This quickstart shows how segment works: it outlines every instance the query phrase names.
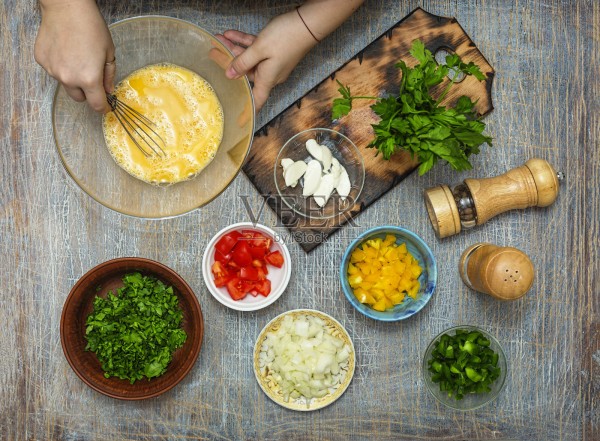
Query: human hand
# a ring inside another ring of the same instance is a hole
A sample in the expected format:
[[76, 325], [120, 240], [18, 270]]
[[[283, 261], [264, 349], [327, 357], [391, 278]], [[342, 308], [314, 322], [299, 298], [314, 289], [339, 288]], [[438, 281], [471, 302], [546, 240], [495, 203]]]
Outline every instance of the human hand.
[[95, 0], [49, 0], [41, 2], [42, 20], [35, 43], [34, 53], [36, 61], [46, 70], [48, 74], [60, 82], [69, 96], [79, 102], [87, 101], [91, 108], [98, 112], [106, 113], [111, 110], [106, 98], [106, 92], [113, 92], [116, 69], [115, 63], [109, 63], [114, 60], [115, 48], [108, 28], [96, 5]]
[[235, 30], [230, 30], [215, 36], [236, 56], [226, 69], [226, 77], [233, 79], [246, 75], [254, 83], [253, 90], [256, 113], [263, 107], [273, 87], [285, 81], [293, 69], [309, 50], [317, 43], [306, 29], [294, 11], [276, 17], [256, 36]]

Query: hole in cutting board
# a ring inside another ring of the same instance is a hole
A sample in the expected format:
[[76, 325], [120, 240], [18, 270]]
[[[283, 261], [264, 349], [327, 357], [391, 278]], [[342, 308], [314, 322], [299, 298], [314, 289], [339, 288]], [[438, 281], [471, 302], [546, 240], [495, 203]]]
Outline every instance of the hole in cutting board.
[[[434, 57], [436, 62], [440, 65], [446, 65], [446, 57], [455, 53], [450, 48], [444, 47], [439, 47], [435, 52]], [[447, 76], [450, 80], [456, 83], [463, 81], [466, 75], [462, 72], [458, 71], [458, 72], [454, 69], [450, 69], [450, 70]]]

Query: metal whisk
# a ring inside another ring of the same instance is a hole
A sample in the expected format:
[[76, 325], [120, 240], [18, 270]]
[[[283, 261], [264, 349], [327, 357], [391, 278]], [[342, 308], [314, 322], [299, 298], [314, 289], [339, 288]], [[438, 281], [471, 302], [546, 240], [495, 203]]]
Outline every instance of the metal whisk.
[[157, 126], [152, 121], [142, 114], [128, 105], [117, 99], [115, 95], [106, 93], [107, 99], [110, 106], [118, 121], [129, 137], [143, 154], [147, 157], [155, 155], [162, 158], [166, 155], [164, 149], [165, 143], [161, 136], [152, 128]]

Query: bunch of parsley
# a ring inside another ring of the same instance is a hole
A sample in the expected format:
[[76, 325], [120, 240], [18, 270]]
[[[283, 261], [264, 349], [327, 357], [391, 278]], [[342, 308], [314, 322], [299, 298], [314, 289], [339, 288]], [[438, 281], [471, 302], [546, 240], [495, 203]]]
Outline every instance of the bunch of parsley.
[[183, 316], [178, 299], [171, 286], [166, 286], [157, 279], [136, 273], [123, 276], [124, 287], [118, 289], [116, 295], [110, 292], [106, 299], [97, 296], [94, 301], [94, 310], [86, 319], [86, 334], [87, 344], [85, 349], [95, 352], [105, 373], [105, 377], [116, 376], [121, 379], [127, 379], [132, 383], [145, 377], [149, 379], [163, 374], [171, 360], [173, 352], [185, 343], [187, 335], [181, 327]]
[[472, 169], [468, 156], [479, 153], [479, 148], [484, 142], [492, 146], [492, 138], [482, 134], [485, 124], [478, 118], [474, 109], [475, 103], [465, 96], [459, 98], [454, 109], [439, 105], [455, 82], [451, 80], [438, 98], [434, 99], [430, 94], [431, 89], [438, 85], [451, 73], [454, 80], [461, 73], [465, 75], [472, 75], [480, 81], [486, 78], [474, 63], [463, 63], [457, 54], [447, 55], [445, 65], [438, 64], [431, 53], [420, 40], [414, 40], [410, 54], [420, 63], [410, 69], [402, 59], [395, 66], [401, 70], [402, 77], [398, 96], [378, 97], [352, 96], [349, 88], [338, 81], [341, 98], [334, 99], [332, 116], [334, 120], [348, 114], [352, 108], [352, 101], [356, 99], [373, 99], [377, 101], [370, 108], [382, 119], [373, 126], [375, 137], [368, 147], [376, 148], [386, 161], [399, 149], [410, 151], [412, 158], [416, 155], [420, 163], [419, 175], [423, 175], [440, 159], [447, 161], [456, 171]]

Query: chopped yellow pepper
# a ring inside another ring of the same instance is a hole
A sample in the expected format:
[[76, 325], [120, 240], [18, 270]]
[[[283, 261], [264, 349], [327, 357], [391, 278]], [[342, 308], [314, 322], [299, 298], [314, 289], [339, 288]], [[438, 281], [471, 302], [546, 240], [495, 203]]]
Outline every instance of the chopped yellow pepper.
[[352, 252], [347, 270], [349, 283], [355, 295], [360, 302], [368, 305], [375, 310], [384, 311], [403, 302], [407, 295], [415, 300], [421, 287], [418, 278], [423, 270], [416, 259], [409, 252], [404, 242], [398, 246], [395, 235], [387, 234], [384, 239], [378, 238], [367, 240], [363, 245]]

